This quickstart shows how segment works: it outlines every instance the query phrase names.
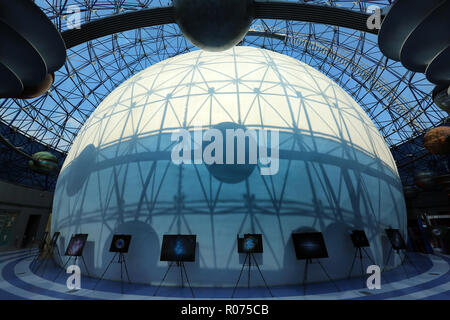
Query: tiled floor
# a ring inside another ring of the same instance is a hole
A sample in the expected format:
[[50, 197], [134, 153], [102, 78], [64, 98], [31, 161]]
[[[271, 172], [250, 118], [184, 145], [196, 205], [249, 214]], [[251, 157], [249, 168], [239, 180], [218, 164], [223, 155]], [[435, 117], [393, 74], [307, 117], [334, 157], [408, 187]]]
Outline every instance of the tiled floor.
[[[104, 280], [99, 283], [96, 290], [92, 290], [97, 280], [83, 276], [80, 290], [70, 291], [66, 285], [66, 277], [64, 273], [55, 281], [53, 281], [61, 269], [49, 261], [43, 275], [44, 268], [39, 268], [37, 272], [29, 268], [33, 258], [29, 250], [0, 252], [0, 299], [43, 299], [48, 300], [59, 299], [192, 299], [190, 288], [163, 287], [159, 290], [157, 296], [153, 296], [156, 288], [152, 286], [140, 284], [124, 284], [125, 295], [121, 293], [121, 286], [120, 282]], [[299, 285], [295, 286], [282, 286], [270, 287], [275, 299], [450, 299], [450, 257], [440, 254], [432, 255], [410, 254], [415, 266], [405, 264], [403, 268], [401, 267], [382, 273], [382, 287], [378, 290], [370, 290], [364, 287], [365, 279], [357, 278], [335, 281], [340, 291], [331, 283], [308, 284], [304, 293], [304, 288]], [[231, 297], [233, 288], [193, 288], [196, 299], [227, 299]], [[244, 299], [261, 299], [272, 298], [265, 287], [256, 288], [238, 288], [235, 298]]]

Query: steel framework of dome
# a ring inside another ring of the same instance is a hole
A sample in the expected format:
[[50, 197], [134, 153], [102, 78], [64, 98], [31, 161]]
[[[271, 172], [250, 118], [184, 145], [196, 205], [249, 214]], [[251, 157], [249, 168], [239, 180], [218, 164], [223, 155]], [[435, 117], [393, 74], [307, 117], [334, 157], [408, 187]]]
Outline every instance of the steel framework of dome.
[[[240, 45], [261, 47], [291, 56], [314, 67], [335, 81], [359, 103], [373, 121], [390, 147], [402, 153], [397, 159], [411, 159], [411, 152], [417, 157], [426, 152], [420, 144], [412, 151], [408, 148], [400, 148], [406, 141], [416, 141], [426, 130], [447, 121], [449, 115], [434, 105], [431, 95], [434, 86], [422, 74], [409, 71], [400, 64], [383, 56], [378, 47], [376, 34], [340, 27], [300, 21], [255, 19], [248, 33]], [[57, 152], [60, 158], [64, 158], [80, 128], [92, 112], [111, 91], [134, 74], [164, 59], [197, 49], [184, 38], [176, 23], [136, 29], [102, 37], [68, 49], [66, 65], [55, 73], [55, 84], [45, 95], [32, 100], [0, 99], [0, 128], [11, 144], [24, 150], [30, 150], [46, 148]], [[171, 0], [35, 0], [36, 4], [46, 13], [61, 33], [67, 30], [68, 8], [76, 4], [81, 10], [81, 20], [82, 24], [112, 15], [150, 8], [170, 6]], [[354, 1], [336, 0], [293, 1], [321, 6], [343, 8], [366, 13], [371, 4], [387, 8], [393, 0]], [[3, 163], [14, 163], [19, 155], [2, 152]]]

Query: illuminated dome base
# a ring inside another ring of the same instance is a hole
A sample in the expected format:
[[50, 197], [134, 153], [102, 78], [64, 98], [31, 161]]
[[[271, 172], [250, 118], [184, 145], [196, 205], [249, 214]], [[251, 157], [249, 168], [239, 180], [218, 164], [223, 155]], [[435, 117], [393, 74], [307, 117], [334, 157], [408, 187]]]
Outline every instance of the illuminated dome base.
[[[334, 279], [347, 277], [354, 251], [348, 232], [353, 229], [365, 229], [371, 244], [370, 253], [381, 268], [391, 248], [383, 230], [390, 226], [405, 232], [406, 211], [401, 185], [392, 156], [383, 139], [361, 107], [333, 81], [311, 67], [292, 58], [270, 51], [248, 47], [237, 47], [221, 53], [197, 51], [174, 57], [150, 67], [123, 83], [101, 103], [85, 124], [76, 138], [63, 166], [56, 188], [52, 226], [53, 230], [61, 232], [60, 251], [64, 249], [73, 233], [89, 233], [84, 255], [92, 275], [100, 276], [113, 255], [108, 252], [113, 233], [133, 234], [130, 250], [126, 257], [131, 281], [158, 284], [167, 269], [167, 263], [158, 261], [163, 234], [197, 234], [196, 262], [185, 264], [193, 286], [234, 286], [244, 259], [237, 251], [236, 234], [263, 233], [264, 253], [255, 255], [269, 285], [300, 283], [305, 261], [296, 261], [291, 232], [323, 231], [330, 258], [321, 261]], [[212, 176], [205, 165], [175, 165], [169, 160], [172, 148], [171, 133], [181, 128], [211, 127], [224, 122], [238, 123], [248, 128], [280, 129], [280, 161], [278, 174], [263, 177], [257, 167], [245, 180], [234, 184], [221, 182]], [[311, 267], [309, 281], [327, 281], [325, 274]], [[179, 274], [173, 271], [164, 284], [179, 285]], [[105, 278], [120, 279], [120, 273], [111, 267]], [[252, 285], [263, 285], [256, 273], [252, 278]], [[390, 267], [400, 263], [391, 258]]]

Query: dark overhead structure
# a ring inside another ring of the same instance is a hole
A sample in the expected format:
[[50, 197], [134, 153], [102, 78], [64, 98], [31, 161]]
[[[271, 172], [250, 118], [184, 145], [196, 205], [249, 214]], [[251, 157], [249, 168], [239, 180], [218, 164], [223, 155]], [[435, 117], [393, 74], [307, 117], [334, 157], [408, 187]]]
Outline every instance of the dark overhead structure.
[[450, 86], [446, 85], [439, 85], [437, 86], [436, 86], [432, 93], [432, 96], [435, 103], [442, 109], [450, 113]]
[[401, 61], [402, 65], [411, 71], [425, 73], [428, 80], [437, 85], [433, 93], [436, 104], [444, 110], [449, 112], [450, 98], [448, 90], [450, 82], [450, 0], [397, 0], [392, 6], [383, 21], [382, 27], [379, 33], [378, 41], [380, 49], [390, 59]]
[[0, 50], [0, 81], [7, 84], [0, 88], [0, 97], [20, 97], [25, 93], [24, 98], [33, 98], [39, 96], [49, 88], [53, 82], [54, 78], [52, 74], [64, 65], [66, 57], [66, 50], [65, 45], [58, 31], [46, 15], [32, 1], [26, 0], [0, 0], [0, 36], [2, 43]]
[[[403, 65], [410, 70], [417, 72], [425, 72], [429, 64], [433, 62], [436, 57], [439, 57], [440, 53], [450, 45], [450, 1], [444, 1], [424, 17], [421, 22], [417, 25], [409, 35], [403, 44], [400, 59]], [[447, 78], [450, 80], [450, 73]]]
[[242, 40], [249, 29], [254, 17], [255, 6], [253, 0], [230, 0], [226, 1], [218, 0], [192, 0], [188, 1], [182, 0], [174, 0], [173, 3], [175, 11], [175, 20], [186, 38], [190, 40], [193, 44], [202, 49], [208, 51], [221, 51], [229, 49], [236, 45]]
[[448, 63], [450, 60], [450, 45], [449, 45], [438, 54], [429, 64], [426, 69], [425, 73], [428, 80], [433, 83], [444, 85], [449, 82], [450, 68], [450, 64]]
[[65, 44], [68, 49], [89, 41], [106, 36], [122, 32], [141, 28], [168, 24], [175, 23], [174, 11], [174, 7], [157, 7], [159, 8], [154, 8], [113, 15], [91, 21], [85, 24], [84, 23], [80, 29], [72, 29], [64, 31], [62, 34]]
[[72, 29], [63, 33], [64, 42], [50, 20], [32, 1], [26, 0], [11, 1], [0, 0], [0, 36], [4, 43], [0, 52], [0, 78], [5, 85], [0, 90], [0, 97], [11, 97], [29, 99], [40, 96], [50, 88], [54, 81], [53, 73], [62, 67], [66, 58], [66, 49], [94, 39], [124, 31], [176, 22], [186, 37], [196, 46], [209, 51], [226, 50], [239, 43], [247, 33], [254, 18], [267, 19], [283, 19], [297, 21], [305, 21], [346, 27], [367, 32], [377, 32], [366, 28], [367, 14], [336, 8], [286, 2], [272, 3], [236, 0], [229, 2], [207, 0], [183, 1], [175, 1], [173, 7], [154, 8], [116, 15], [85, 24], [79, 29]]
[[[277, 19], [325, 24], [335, 26], [339, 26], [370, 33], [377, 34], [379, 30], [373, 29], [368, 29], [366, 23], [370, 14], [334, 7], [320, 6], [302, 3], [284, 2], [270, 2], [234, 1], [235, 6], [242, 5], [243, 16], [239, 19], [243, 21], [235, 30], [231, 30], [237, 19], [234, 10], [226, 5], [220, 5], [221, 1], [211, 1], [198, 0], [189, 2], [189, 6], [194, 5], [195, 10], [188, 10], [189, 15], [184, 15], [187, 9], [185, 1], [175, 1], [175, 7], [162, 7], [146, 9], [115, 15], [92, 21], [82, 25], [80, 29], [73, 29], [63, 32], [62, 36], [68, 49], [80, 44], [105, 36], [134, 29], [174, 23], [178, 23], [185, 36], [200, 48], [214, 51], [226, 49], [242, 40], [248, 30], [253, 19]], [[207, 15], [217, 16], [219, 10], [226, 10], [226, 15], [230, 15], [230, 26], [223, 26], [213, 19], [206, 20]], [[205, 2], [206, 7], [200, 11]], [[198, 17], [193, 15], [198, 12]]]
[[[0, 145], [0, 160], [13, 164], [20, 163], [17, 159], [25, 157], [19, 170], [3, 171], [9, 176], [17, 177], [35, 152], [49, 151], [56, 155], [61, 163], [81, 127], [92, 112], [107, 95], [122, 82], [143, 69], [165, 59], [196, 49], [183, 35], [176, 22], [175, 9], [171, 0], [125, 0], [118, 2], [106, 0], [56, 0], [34, 3], [30, 0], [0, 0], [0, 20], [21, 37], [14, 40], [30, 43], [37, 40], [42, 47], [34, 47], [42, 53], [48, 69], [44, 72], [40, 60], [35, 63], [36, 69], [40, 69], [39, 80], [33, 84], [35, 96], [26, 93], [30, 87], [0, 59], [0, 74], [2, 78], [2, 97], [19, 97], [28, 99], [0, 98], [0, 119], [4, 144]], [[448, 73], [448, 48], [430, 63], [424, 73], [413, 73], [394, 60], [381, 57], [377, 36], [378, 30], [367, 29], [368, 9], [370, 5], [379, 5], [383, 10], [393, 4], [388, 0], [350, 1], [338, 0], [315, 0], [302, 2], [288, 1], [255, 1], [253, 21], [248, 31], [238, 45], [261, 47], [291, 56], [314, 67], [335, 81], [355, 98], [378, 128], [393, 152], [403, 175], [411, 171], [410, 167], [423, 160], [424, 165], [435, 158], [424, 149], [421, 138], [429, 129], [446, 123], [448, 115], [444, 110], [450, 109], [448, 85], [442, 84], [433, 89], [427, 79], [444, 84]], [[79, 6], [81, 30], [68, 28], [69, 6]], [[407, 3], [418, 3], [442, 5], [443, 1], [411, 1]], [[31, 28], [26, 28], [32, 19], [36, 19]], [[1, 46], [0, 56], [6, 51]], [[29, 177], [34, 174], [27, 168]], [[20, 13], [12, 9], [20, 7]], [[29, 50], [31, 60], [34, 54]], [[413, 173], [407, 180], [412, 181]]]
[[404, 1], [400, 0], [395, 2], [390, 9], [387, 15], [383, 21], [382, 28], [379, 33], [378, 42], [381, 50], [384, 55], [393, 60], [400, 61], [402, 48], [403, 44], [410, 34], [428, 13], [443, 1], [441, 0], [431, 0], [427, 1], [417, 0], [412, 0]]

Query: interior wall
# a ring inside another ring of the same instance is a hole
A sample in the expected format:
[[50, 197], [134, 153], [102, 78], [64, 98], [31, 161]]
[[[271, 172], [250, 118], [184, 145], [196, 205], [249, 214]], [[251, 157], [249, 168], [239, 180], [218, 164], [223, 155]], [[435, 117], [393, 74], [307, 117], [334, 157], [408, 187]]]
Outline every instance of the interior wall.
[[1, 251], [20, 248], [24, 240], [24, 233], [26, 229], [28, 220], [30, 215], [40, 215], [41, 217], [35, 238], [40, 239], [44, 233], [49, 215], [51, 211], [53, 198], [53, 193], [25, 187], [2, 181], [0, 181], [0, 213], [10, 212], [18, 214], [12, 226], [12, 228], [8, 243], [0, 246]]

